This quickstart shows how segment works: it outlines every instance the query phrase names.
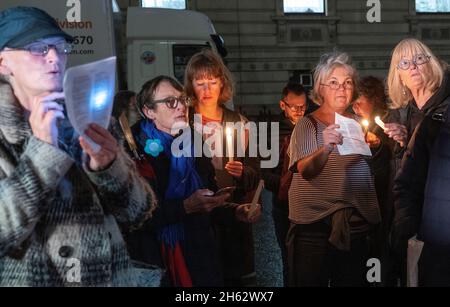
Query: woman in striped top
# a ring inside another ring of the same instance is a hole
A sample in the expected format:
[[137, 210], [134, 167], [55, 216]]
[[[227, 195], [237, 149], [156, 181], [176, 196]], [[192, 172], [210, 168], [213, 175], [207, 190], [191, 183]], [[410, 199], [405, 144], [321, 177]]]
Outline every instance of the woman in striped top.
[[343, 143], [343, 135], [338, 132], [339, 126], [335, 124], [335, 113], [349, 117], [353, 116], [345, 111], [357, 95], [354, 89], [357, 77], [356, 71], [351, 64], [347, 54], [334, 52], [323, 56], [315, 69], [314, 78], [314, 86], [311, 97], [320, 106], [318, 110], [305, 117], [297, 123], [292, 135], [290, 147], [290, 168], [294, 173], [293, 179], [289, 192], [289, 216], [291, 227], [287, 237], [290, 286], [362, 286], [366, 284], [366, 263], [369, 258], [369, 249], [368, 238], [373, 226], [380, 222], [380, 215], [373, 181], [368, 163], [362, 155], [340, 155], [335, 145]]

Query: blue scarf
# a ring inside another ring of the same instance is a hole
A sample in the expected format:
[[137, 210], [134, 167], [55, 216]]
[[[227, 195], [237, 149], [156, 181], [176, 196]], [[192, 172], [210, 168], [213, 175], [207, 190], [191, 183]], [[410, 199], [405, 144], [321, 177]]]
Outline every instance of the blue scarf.
[[[141, 128], [148, 139], [140, 140], [141, 145], [145, 148], [148, 140], [159, 140], [159, 144], [163, 147], [161, 153], [170, 158], [170, 166], [168, 186], [164, 196], [166, 200], [180, 199], [184, 200], [193, 194], [197, 190], [203, 187], [202, 181], [195, 168], [195, 163], [193, 154], [191, 154], [191, 157], [175, 157], [172, 155], [171, 148], [174, 137], [171, 135], [162, 131], [158, 130], [153, 122], [149, 120], [145, 120], [141, 122]], [[182, 223], [165, 226], [157, 231], [159, 240], [173, 247], [179, 242], [184, 240], [184, 228]], [[193, 148], [190, 151], [193, 153]], [[156, 174], [159, 175], [166, 175], [164, 174]]]

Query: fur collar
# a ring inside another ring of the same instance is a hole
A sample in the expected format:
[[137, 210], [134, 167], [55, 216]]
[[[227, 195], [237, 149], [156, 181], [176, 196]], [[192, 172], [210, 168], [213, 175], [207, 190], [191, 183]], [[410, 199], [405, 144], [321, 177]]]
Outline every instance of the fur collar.
[[24, 143], [27, 138], [31, 135], [31, 129], [27, 120], [26, 121], [24, 110], [15, 97], [11, 87], [8, 83], [0, 81], [0, 131], [8, 142], [15, 145], [19, 145]]

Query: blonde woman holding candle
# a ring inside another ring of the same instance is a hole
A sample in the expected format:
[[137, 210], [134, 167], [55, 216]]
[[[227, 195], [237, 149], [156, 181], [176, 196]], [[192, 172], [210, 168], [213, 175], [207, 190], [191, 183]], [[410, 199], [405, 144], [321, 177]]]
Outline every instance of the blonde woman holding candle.
[[[226, 126], [230, 124], [240, 123], [244, 124], [248, 121], [237, 112], [230, 110], [223, 104], [232, 99], [233, 91], [233, 83], [231, 74], [219, 56], [207, 48], [192, 57], [187, 66], [185, 74], [185, 94], [193, 100], [193, 106], [190, 110], [190, 121], [197, 131], [201, 132], [205, 140], [219, 132], [218, 143], [212, 143], [212, 149], [219, 147], [224, 149], [224, 155], [217, 155], [212, 158], [220, 187], [233, 186], [237, 187], [232, 197], [232, 201], [238, 203], [250, 203], [252, 195], [258, 184], [260, 175], [259, 170], [258, 159], [248, 157], [248, 132], [247, 130], [242, 144], [237, 141], [243, 138], [236, 138], [241, 131], [232, 130], [232, 134], [226, 134]], [[254, 264], [252, 225], [238, 222], [233, 225], [223, 225], [217, 224], [217, 231], [221, 239], [222, 257], [224, 261], [224, 269], [227, 286], [237, 286], [254, 285]], [[202, 123], [194, 123], [194, 114], [201, 115]], [[239, 146], [244, 149], [245, 157], [237, 156]], [[233, 153], [227, 151], [232, 140]]]
[[[426, 117], [428, 123], [432, 122], [439, 124], [443, 122], [450, 97], [450, 79], [447, 64], [439, 60], [426, 44], [416, 39], [411, 38], [400, 41], [393, 51], [387, 84], [390, 98], [394, 106], [398, 108], [396, 119], [392, 116], [390, 121], [405, 124], [408, 135], [407, 139], [408, 151], [396, 151], [397, 158], [403, 158], [400, 169], [396, 177], [393, 190], [394, 195], [395, 211], [391, 236], [391, 243], [396, 253], [406, 262], [407, 240], [413, 236], [418, 229], [423, 202], [427, 176], [428, 152], [426, 158], [419, 158], [416, 152], [426, 151], [426, 146], [414, 146], [414, 143], [421, 143], [413, 140], [422, 138], [416, 128], [422, 126], [422, 122]], [[425, 137], [427, 144], [433, 142], [431, 136]]]
[[336, 146], [345, 140], [335, 124], [335, 113], [355, 119], [354, 115], [346, 112], [352, 100], [356, 97], [355, 88], [357, 74], [355, 69], [351, 64], [347, 54], [335, 52], [322, 56], [314, 72], [314, 87], [311, 95], [314, 102], [320, 105], [319, 109], [300, 120], [294, 129], [290, 145], [290, 170], [294, 172], [293, 178], [289, 192], [289, 217], [291, 225], [287, 238], [289, 275], [290, 286], [366, 286], [366, 261], [370, 258], [368, 244], [373, 227], [381, 221], [374, 185], [369, 166], [363, 156], [356, 154], [341, 156]]
[[[446, 109], [448, 103], [447, 99], [450, 95], [450, 83], [446, 67], [447, 65], [442, 63], [424, 43], [414, 38], [410, 38], [400, 41], [394, 49], [392, 54], [389, 72], [387, 80], [388, 94], [392, 102], [392, 106], [399, 111], [393, 112], [386, 121], [386, 133], [400, 144], [404, 148], [407, 144], [415, 129], [418, 124], [426, 115], [435, 116], [441, 116]], [[403, 154], [403, 150], [397, 150], [400, 159]]]

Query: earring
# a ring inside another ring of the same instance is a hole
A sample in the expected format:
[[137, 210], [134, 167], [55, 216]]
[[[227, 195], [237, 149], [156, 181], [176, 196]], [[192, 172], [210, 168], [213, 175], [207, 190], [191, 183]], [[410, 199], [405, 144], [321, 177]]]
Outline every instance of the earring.
[[406, 88], [407, 87], [403, 87], [403, 95], [407, 96], [405, 95], [407, 95]]

